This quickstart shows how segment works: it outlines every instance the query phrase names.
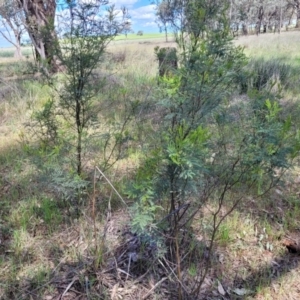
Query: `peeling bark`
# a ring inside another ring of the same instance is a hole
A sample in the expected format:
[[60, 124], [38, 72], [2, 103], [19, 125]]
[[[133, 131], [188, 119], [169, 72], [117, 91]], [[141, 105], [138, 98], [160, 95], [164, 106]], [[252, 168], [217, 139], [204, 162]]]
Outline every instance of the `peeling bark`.
[[54, 22], [56, 9], [56, 0], [17, 0], [19, 4], [19, 7], [23, 10], [25, 18], [24, 22], [30, 38], [32, 42], [35, 49], [37, 61], [45, 68], [49, 71], [53, 73], [57, 72], [59, 69], [59, 62], [54, 54], [57, 49], [58, 45], [57, 37], [54, 26]]

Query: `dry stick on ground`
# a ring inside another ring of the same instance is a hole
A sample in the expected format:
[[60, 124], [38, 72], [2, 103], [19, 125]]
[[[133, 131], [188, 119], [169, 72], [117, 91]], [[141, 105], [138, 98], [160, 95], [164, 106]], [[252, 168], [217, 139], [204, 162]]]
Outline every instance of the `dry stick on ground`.
[[148, 291], [146, 295], [142, 297], [142, 300], [144, 300], [148, 298], [155, 289], [167, 279], [167, 277], [164, 277], [158, 282]]
[[[164, 257], [163, 258], [166, 264], [169, 268], [171, 272], [170, 271], [170, 275], [172, 273], [175, 278], [176, 278], [177, 282], [181, 285], [182, 289], [184, 289], [184, 290], [188, 295], [188, 292], [184, 285], [179, 279], [176, 274], [175, 271], [177, 267], [176, 265], [176, 267], [172, 269], [172, 268]], [[162, 265], [165, 269], [166, 269], [166, 268], [162, 262], [160, 261], [162, 260], [158, 260]], [[183, 261], [185, 259], [186, 255], [185, 255], [183, 259], [180, 261]]]
[[88, 299], [90, 298], [89, 295], [90, 295], [89, 292], [89, 286], [90, 282], [89, 281], [88, 276], [85, 276], [85, 283], [86, 295]]
[[60, 297], [60, 300], [62, 300], [66, 294], [75, 282], [75, 281], [79, 280], [78, 276], [76, 275], [71, 282], [67, 287], [63, 293]]
[[127, 271], [127, 275], [125, 281], [127, 281], [129, 275], [131, 262], [131, 255], [129, 255], [129, 259]]

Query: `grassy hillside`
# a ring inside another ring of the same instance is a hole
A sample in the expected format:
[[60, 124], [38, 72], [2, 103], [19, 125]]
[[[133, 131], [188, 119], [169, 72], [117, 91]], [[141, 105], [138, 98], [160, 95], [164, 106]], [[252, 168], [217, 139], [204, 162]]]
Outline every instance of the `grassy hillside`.
[[[138, 266], [140, 273], [135, 278], [127, 269], [124, 237], [129, 229], [133, 201], [126, 198], [125, 188], [132, 178], [155, 138], [155, 131], [161, 122], [160, 111], [155, 110], [152, 104], [157, 95], [157, 83], [158, 65], [154, 52], [154, 46], [169, 47], [175, 43], [164, 43], [164, 34], [145, 34], [141, 36], [134, 35], [120, 36], [108, 47], [108, 54], [101, 68], [97, 69], [96, 80], [105, 76], [105, 87], [97, 97], [96, 105], [101, 105], [101, 119], [103, 131], [114, 123], [121, 123], [127, 102], [138, 105], [138, 109], [130, 121], [123, 153], [113, 167], [103, 175], [95, 167], [99, 167], [104, 155], [99, 149], [103, 146], [97, 138], [90, 140], [85, 150], [85, 180], [89, 183], [80, 197], [80, 215], [75, 212], [75, 195], [78, 182], [68, 178], [61, 182], [61, 172], [65, 167], [56, 156], [56, 147], [50, 153], [45, 151], [37, 137], [31, 116], [52, 97], [53, 92], [33, 68], [30, 57], [20, 62], [11, 57], [12, 50], [0, 50], [0, 273], [0, 299], [174, 299], [173, 279], [167, 279], [166, 272], [173, 276], [175, 265], [164, 263], [156, 272], [143, 274], [143, 266]], [[246, 200], [220, 226], [212, 259], [212, 266], [207, 275], [201, 291], [202, 299], [300, 299], [300, 256], [289, 252], [286, 246], [293, 245], [297, 248], [300, 242], [300, 203], [299, 192], [300, 174], [299, 157], [292, 162], [294, 167], [287, 172], [281, 185], [258, 198], [254, 196], [257, 190], [246, 196]], [[281, 118], [293, 117], [293, 126], [300, 128], [299, 88], [300, 32], [287, 32], [280, 35], [271, 34], [238, 38], [233, 42], [244, 47], [250, 62], [254, 59], [264, 59], [291, 65], [285, 84], [273, 86], [280, 92]], [[183, 275], [187, 286], [205, 259], [205, 242], [211, 231], [211, 212], [218, 204], [213, 201], [203, 207], [196, 217], [193, 227], [193, 235], [203, 247], [197, 261], [189, 261]], [[237, 93], [234, 100], [238, 103], [248, 101], [248, 96]], [[54, 170], [56, 174], [53, 180], [49, 180], [49, 173]], [[224, 206], [221, 213], [226, 214], [228, 207]], [[29, 55], [29, 49], [24, 49], [24, 54]]]

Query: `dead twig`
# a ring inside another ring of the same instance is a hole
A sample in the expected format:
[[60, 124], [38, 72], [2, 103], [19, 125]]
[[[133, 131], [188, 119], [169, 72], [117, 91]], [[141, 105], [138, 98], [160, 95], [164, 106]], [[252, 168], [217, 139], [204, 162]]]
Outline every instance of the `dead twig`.
[[63, 300], [64, 297], [70, 289], [75, 282], [79, 279], [78, 276], [74, 276], [73, 280], [71, 282], [67, 287], [63, 293], [60, 297], [60, 298], [58, 299]]
[[142, 300], [144, 300], [148, 298], [154, 290], [166, 280], [169, 278], [166, 277], [164, 277], [158, 282], [148, 291], [146, 295], [142, 297]]

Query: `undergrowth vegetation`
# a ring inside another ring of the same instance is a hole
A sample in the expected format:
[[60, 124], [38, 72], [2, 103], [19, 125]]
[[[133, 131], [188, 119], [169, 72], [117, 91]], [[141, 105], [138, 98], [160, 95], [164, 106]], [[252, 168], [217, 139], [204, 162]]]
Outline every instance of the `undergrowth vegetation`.
[[[176, 43], [159, 43], [153, 40], [146, 44], [115, 41], [110, 47], [107, 40], [84, 39], [77, 21], [59, 58], [66, 67], [55, 76], [35, 72], [30, 66], [31, 61], [13, 62], [13, 74], [5, 74], [6, 62], [1, 62], [0, 134], [0, 271], [0, 299], [7, 299], [171, 299], [297, 299], [299, 292], [300, 269], [299, 262], [300, 223], [299, 176], [300, 124], [298, 55], [282, 58], [279, 47], [278, 56], [254, 55], [250, 47], [257, 49], [256, 38], [268, 49], [274, 41], [271, 35], [236, 41], [239, 45], [247, 44], [246, 51], [232, 42], [221, 7], [211, 16], [218, 26], [212, 28], [204, 17], [187, 40], [182, 34], [185, 30], [175, 30]], [[179, 66], [160, 78], [156, 53], [164, 46], [175, 46]], [[285, 40], [299, 33], [281, 34]], [[190, 16], [193, 21], [193, 9]]]

